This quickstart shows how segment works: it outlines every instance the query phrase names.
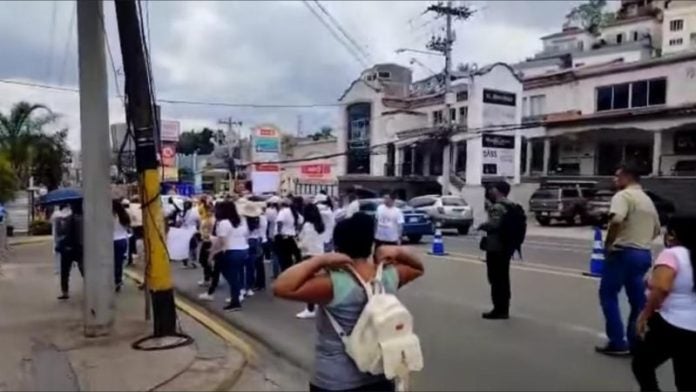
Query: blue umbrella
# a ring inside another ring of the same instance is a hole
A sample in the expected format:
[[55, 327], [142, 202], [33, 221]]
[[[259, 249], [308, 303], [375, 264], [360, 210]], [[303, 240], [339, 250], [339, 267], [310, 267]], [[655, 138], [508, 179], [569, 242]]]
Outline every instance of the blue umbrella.
[[80, 190], [75, 188], [62, 188], [49, 192], [41, 198], [41, 204], [56, 204], [74, 201], [79, 201], [83, 198], [82, 194]]

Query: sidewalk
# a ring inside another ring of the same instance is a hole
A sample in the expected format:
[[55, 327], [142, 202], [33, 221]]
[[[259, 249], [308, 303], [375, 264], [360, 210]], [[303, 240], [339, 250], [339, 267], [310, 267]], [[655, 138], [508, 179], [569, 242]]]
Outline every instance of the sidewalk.
[[[245, 354], [182, 312], [178, 312], [182, 330], [195, 339], [195, 344], [166, 351], [139, 351], [131, 348], [132, 342], [151, 333], [152, 325], [144, 319], [144, 292], [138, 290], [134, 282], [127, 280], [122, 292], [117, 295], [115, 324], [111, 337], [88, 339], [82, 335], [82, 279], [75, 268], [71, 277], [71, 298], [64, 302], [58, 301], [58, 276], [54, 275], [50, 245], [16, 248], [10, 260], [0, 268], [0, 343], [3, 353], [0, 357], [0, 390], [47, 390], [56, 391], [101, 390], [141, 391], [150, 390], [185, 390], [194, 391], [231, 390], [239, 379], [246, 378], [247, 358]], [[262, 383], [251, 384], [250, 389], [266, 389]]]

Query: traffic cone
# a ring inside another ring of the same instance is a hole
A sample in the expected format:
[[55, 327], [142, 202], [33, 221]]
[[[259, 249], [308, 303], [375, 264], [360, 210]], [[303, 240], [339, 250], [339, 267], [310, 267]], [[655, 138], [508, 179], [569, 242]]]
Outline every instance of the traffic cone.
[[604, 253], [601, 228], [597, 225], [595, 229], [593, 245], [592, 251], [590, 259], [589, 272], [583, 273], [583, 275], [588, 276], [597, 277], [601, 277], [603, 272], [605, 258]]
[[427, 252], [431, 255], [440, 256], [444, 256], [449, 255], [445, 251], [444, 243], [442, 239], [442, 233], [440, 229], [437, 229], [433, 237], [432, 248], [431, 252]]

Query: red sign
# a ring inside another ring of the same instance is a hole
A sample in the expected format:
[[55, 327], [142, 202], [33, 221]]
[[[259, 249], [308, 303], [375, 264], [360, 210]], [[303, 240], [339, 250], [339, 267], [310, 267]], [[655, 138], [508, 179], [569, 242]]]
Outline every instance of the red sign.
[[271, 128], [261, 128], [260, 130], [259, 128], [258, 135], [261, 136], [270, 136], [275, 137], [276, 135], [276, 130]]
[[176, 166], [176, 144], [167, 143], [163, 144], [161, 152], [161, 162], [162, 166], [167, 167], [172, 167]]
[[308, 165], [302, 165], [300, 169], [301, 169], [301, 173], [303, 177], [308, 178], [318, 178], [320, 179], [330, 175], [331, 171], [331, 164], [310, 164]]
[[255, 171], [260, 172], [279, 172], [281, 167], [277, 164], [255, 164]]

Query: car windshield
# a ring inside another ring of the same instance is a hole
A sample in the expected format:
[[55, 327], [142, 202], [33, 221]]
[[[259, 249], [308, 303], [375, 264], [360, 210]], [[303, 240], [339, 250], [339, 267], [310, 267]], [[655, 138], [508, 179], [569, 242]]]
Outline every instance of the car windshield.
[[537, 190], [532, 196], [532, 199], [555, 199], [558, 197], [558, 193], [557, 189], [545, 189], [541, 190]]

